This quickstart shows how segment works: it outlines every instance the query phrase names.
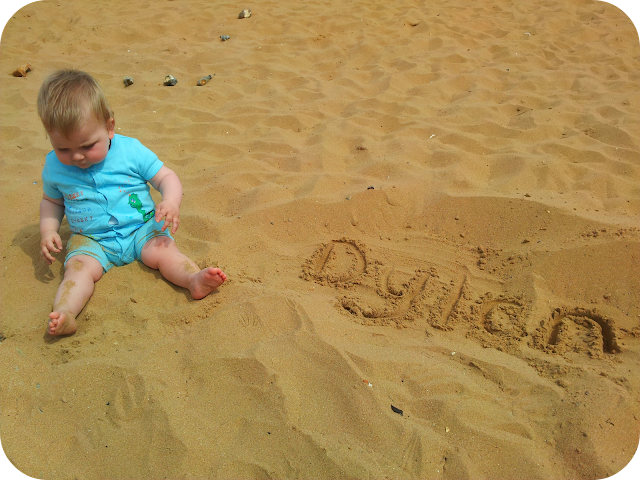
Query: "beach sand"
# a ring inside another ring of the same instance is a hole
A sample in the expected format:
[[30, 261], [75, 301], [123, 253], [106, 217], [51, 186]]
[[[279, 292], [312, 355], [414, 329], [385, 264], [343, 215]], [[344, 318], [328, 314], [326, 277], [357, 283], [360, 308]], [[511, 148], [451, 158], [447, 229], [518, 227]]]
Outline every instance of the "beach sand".
[[[0, 64], [0, 183], [3, 316], [0, 329], [0, 432], [6, 457], [24, 474], [48, 479], [362, 478], [425, 479], [596, 479], [616, 474], [634, 457], [640, 432], [640, 47], [636, 30], [626, 14], [605, 2], [581, 1], [255, 1], [248, 4], [199, 0], [136, 2], [63, 0], [32, 3], [16, 13], [3, 31]], [[86, 70], [100, 82], [115, 112], [116, 133], [138, 138], [181, 177], [185, 192], [176, 242], [197, 264], [221, 267], [230, 278], [217, 292], [198, 302], [139, 262], [112, 270], [99, 281], [72, 337], [45, 337], [46, 320], [64, 270], [60, 261], [48, 267], [39, 255], [40, 173], [50, 145], [36, 112], [36, 93], [46, 75], [64, 66]], [[27, 77], [13, 77], [12, 72], [29, 61]], [[168, 73], [179, 79], [173, 88], [161, 84]], [[245, 7], [252, 10], [251, 18], [236, 18]]]

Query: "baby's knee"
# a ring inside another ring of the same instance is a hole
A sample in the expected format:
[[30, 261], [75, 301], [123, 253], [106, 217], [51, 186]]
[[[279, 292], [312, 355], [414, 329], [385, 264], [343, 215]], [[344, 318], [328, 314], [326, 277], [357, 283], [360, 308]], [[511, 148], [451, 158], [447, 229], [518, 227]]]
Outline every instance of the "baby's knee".
[[72, 257], [66, 262], [65, 267], [66, 271], [71, 272], [75, 272], [83, 270], [86, 266], [84, 262], [77, 256], [73, 256], [75, 257]]
[[65, 265], [65, 277], [71, 276], [88, 274], [93, 278], [94, 282], [101, 278], [103, 272], [103, 268], [99, 261], [92, 257], [81, 255], [76, 255], [68, 259]]

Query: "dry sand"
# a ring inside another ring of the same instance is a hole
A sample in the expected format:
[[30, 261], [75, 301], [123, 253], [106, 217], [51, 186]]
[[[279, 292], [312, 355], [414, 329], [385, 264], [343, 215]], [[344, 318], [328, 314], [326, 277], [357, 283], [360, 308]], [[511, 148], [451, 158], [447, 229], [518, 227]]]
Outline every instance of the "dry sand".
[[[621, 471], [637, 449], [640, 427], [640, 49], [637, 31], [627, 16], [610, 4], [585, 0], [255, 1], [250, 4], [199, 0], [137, 2], [61, 0], [32, 3], [15, 14], [3, 32], [0, 64], [1, 118], [2, 317], [0, 344], [0, 427], [5, 455], [25, 474], [46, 479], [363, 478], [476, 479], [596, 479]], [[64, 269], [59, 261], [49, 269], [39, 255], [40, 172], [50, 145], [36, 113], [36, 93], [45, 76], [60, 67], [79, 67], [99, 79], [116, 113], [116, 132], [138, 138], [180, 175], [185, 191], [177, 243], [201, 265], [221, 266], [230, 280], [207, 299], [197, 302], [140, 263], [114, 269], [100, 280], [73, 336], [55, 339], [44, 336], [46, 320]], [[11, 72], [28, 61], [33, 67], [26, 77], [12, 77]], [[179, 79], [174, 88], [161, 85], [167, 73]], [[236, 18], [243, 8], [252, 8], [251, 18]], [[195, 83], [209, 73], [213, 79], [201, 87]], [[125, 88], [123, 77], [133, 76], [135, 83]]]

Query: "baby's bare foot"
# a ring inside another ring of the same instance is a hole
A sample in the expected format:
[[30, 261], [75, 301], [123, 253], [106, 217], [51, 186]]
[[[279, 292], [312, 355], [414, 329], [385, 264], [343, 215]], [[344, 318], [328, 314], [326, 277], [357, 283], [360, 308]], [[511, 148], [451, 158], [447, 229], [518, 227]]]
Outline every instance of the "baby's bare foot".
[[193, 298], [196, 299], [202, 299], [227, 280], [227, 276], [220, 268], [208, 267], [195, 274], [194, 275], [190, 283], [189, 289]]
[[49, 314], [50, 319], [48, 323], [47, 333], [52, 336], [69, 335], [75, 333], [77, 329], [77, 324], [74, 316], [67, 312], [63, 311], [54, 311]]

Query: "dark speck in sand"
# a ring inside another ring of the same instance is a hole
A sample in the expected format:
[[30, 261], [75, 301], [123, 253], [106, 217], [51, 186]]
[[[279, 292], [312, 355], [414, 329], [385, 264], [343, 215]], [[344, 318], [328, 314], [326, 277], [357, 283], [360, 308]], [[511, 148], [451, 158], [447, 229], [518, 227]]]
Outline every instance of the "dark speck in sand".
[[230, 39], [230, 36], [226, 35], [221, 35], [220, 37], [222, 41], [225, 41]]

